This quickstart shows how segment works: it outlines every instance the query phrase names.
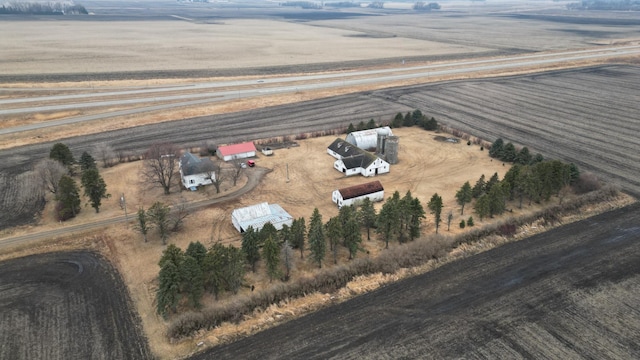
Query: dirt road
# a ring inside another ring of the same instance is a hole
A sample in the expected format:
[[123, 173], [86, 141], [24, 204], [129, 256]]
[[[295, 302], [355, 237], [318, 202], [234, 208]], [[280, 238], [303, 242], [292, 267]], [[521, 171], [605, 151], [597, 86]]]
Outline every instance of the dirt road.
[[633, 205], [495, 249], [442, 267], [432, 272], [405, 280], [228, 345], [213, 349], [191, 359], [332, 359], [467, 358], [639, 358], [640, 354], [637, 339], [640, 333], [640, 249], [640, 205]]
[[[74, 233], [81, 233], [96, 229], [103, 228], [110, 225], [130, 221], [134, 221], [135, 215], [126, 215], [116, 217], [88, 223], [69, 226], [64, 226], [58, 229], [38, 232], [20, 236], [0, 238], [0, 249], [11, 247], [24, 245], [29, 243], [46, 239], [54, 239], [60, 236], [68, 236]], [[226, 202], [246, 194], [257, 186], [265, 175], [272, 170], [260, 167], [255, 167], [250, 170], [245, 172], [248, 177], [247, 183], [242, 187], [234, 191], [228, 193], [220, 197], [189, 203], [186, 204], [186, 211], [192, 211], [209, 206]]]

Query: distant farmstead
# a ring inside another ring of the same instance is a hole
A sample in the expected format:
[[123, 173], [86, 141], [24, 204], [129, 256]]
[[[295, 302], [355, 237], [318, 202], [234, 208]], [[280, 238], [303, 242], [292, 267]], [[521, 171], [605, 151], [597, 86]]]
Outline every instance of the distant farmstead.
[[256, 148], [253, 142], [247, 142], [243, 143], [223, 146], [218, 147], [216, 153], [219, 158], [225, 161], [230, 161], [236, 159], [240, 159], [254, 157], [256, 156]]
[[194, 190], [199, 186], [206, 185], [210, 185], [215, 178], [214, 169], [215, 171], [215, 164], [208, 158], [200, 158], [187, 151], [179, 160], [179, 170], [182, 184], [185, 188]]
[[242, 233], [246, 231], [249, 227], [253, 227], [254, 230], [261, 230], [266, 223], [271, 223], [277, 230], [281, 230], [284, 224], [291, 226], [293, 222], [293, 217], [289, 214], [278, 204], [269, 204], [266, 202], [233, 210], [232, 215], [232, 223], [237, 230]]
[[347, 176], [359, 174], [367, 177], [389, 172], [390, 166], [388, 162], [342, 139], [338, 138], [326, 149], [329, 154], [337, 159], [334, 163], [334, 168]]
[[373, 202], [382, 201], [384, 198], [384, 189], [382, 185], [379, 181], [374, 181], [372, 182], [366, 183], [353, 186], [336, 190], [333, 192], [332, 197], [333, 202], [337, 204], [340, 209], [343, 206], [356, 205], [368, 197]]

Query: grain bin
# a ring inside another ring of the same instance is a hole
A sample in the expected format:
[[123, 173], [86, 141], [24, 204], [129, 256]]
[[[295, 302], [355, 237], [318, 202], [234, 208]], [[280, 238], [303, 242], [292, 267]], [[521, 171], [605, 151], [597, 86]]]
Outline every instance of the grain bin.
[[382, 155], [384, 154], [385, 150], [385, 143], [387, 136], [387, 135], [382, 133], [378, 133], [377, 136], [377, 140], [376, 153]]
[[396, 136], [387, 136], [385, 143], [385, 153], [386, 161], [390, 164], [398, 164], [399, 138]]

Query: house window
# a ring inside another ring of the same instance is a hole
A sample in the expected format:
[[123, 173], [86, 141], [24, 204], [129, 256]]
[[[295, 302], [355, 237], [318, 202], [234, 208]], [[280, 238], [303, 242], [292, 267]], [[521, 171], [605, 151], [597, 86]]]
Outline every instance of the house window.
[[196, 183], [195, 182], [195, 180], [191, 179], [190, 179], [189, 183], [192, 184]]

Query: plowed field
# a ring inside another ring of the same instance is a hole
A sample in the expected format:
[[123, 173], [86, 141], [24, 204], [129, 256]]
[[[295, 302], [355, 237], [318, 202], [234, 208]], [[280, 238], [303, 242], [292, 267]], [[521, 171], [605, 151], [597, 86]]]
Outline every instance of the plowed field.
[[139, 320], [134, 311], [121, 278], [110, 264], [98, 255], [87, 252], [72, 252], [68, 253], [52, 253], [15, 259], [0, 263], [0, 359], [139, 359], [152, 358], [146, 340], [142, 333]]
[[433, 115], [441, 122], [491, 141], [499, 137], [534, 149], [549, 157], [575, 162], [581, 167], [595, 172], [619, 184], [628, 191], [640, 194], [640, 138], [640, 122], [637, 115], [640, 111], [640, 68], [627, 66], [609, 66], [565, 72], [556, 72], [499, 79], [454, 82], [377, 92], [376, 94]]
[[405, 280], [223, 347], [215, 348], [191, 359], [415, 359], [419, 358], [440, 359], [456, 358], [475, 359], [519, 359], [556, 358], [629, 359], [640, 357], [640, 347], [636, 341], [640, 335], [640, 283], [640, 207], [636, 205], [576, 223], [486, 252], [468, 259], [446, 265], [432, 272]]

